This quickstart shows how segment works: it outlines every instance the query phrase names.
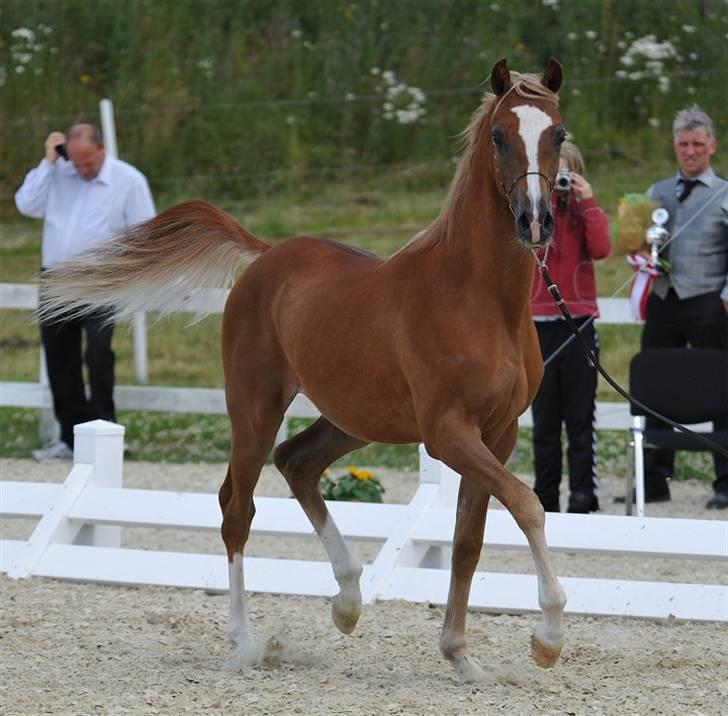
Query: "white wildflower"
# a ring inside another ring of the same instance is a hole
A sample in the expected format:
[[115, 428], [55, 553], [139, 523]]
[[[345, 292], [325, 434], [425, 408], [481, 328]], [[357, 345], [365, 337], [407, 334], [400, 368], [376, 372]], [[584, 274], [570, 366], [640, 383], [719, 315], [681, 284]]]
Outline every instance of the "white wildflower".
[[648, 123], [651, 127], [656, 128], [660, 126], [660, 122], [659, 118], [653, 117], [648, 118]]
[[35, 42], [35, 33], [28, 28], [21, 27], [12, 31], [11, 35], [12, 37], [25, 40], [29, 44]]

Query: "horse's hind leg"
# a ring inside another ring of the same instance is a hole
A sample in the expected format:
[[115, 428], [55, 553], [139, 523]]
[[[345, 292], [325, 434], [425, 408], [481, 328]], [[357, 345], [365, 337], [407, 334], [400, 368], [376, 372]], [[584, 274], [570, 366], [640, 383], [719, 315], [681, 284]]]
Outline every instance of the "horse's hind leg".
[[274, 462], [286, 479], [293, 494], [298, 500], [317, 533], [329, 557], [340, 591], [332, 602], [332, 618], [339, 631], [347, 634], [352, 632], [361, 613], [361, 596], [359, 581], [362, 571], [361, 563], [348, 547], [329, 512], [318, 488], [319, 480], [324, 470], [335, 460], [351, 451], [368, 444], [343, 432], [322, 417], [313, 424], [277, 447], [274, 453]]
[[229, 405], [231, 424], [231, 458], [226, 477], [219, 491], [219, 500], [223, 517], [221, 530], [228, 558], [230, 596], [230, 613], [227, 634], [235, 646], [234, 658], [229, 666], [236, 668], [253, 665], [258, 661], [259, 653], [249, 620], [245, 594], [243, 562], [243, 551], [249, 536], [250, 526], [255, 513], [253, 493], [266, 458], [271, 449], [285, 409], [282, 401], [277, 399], [263, 401], [261, 393], [250, 392], [251, 399], [244, 410], [236, 405]]

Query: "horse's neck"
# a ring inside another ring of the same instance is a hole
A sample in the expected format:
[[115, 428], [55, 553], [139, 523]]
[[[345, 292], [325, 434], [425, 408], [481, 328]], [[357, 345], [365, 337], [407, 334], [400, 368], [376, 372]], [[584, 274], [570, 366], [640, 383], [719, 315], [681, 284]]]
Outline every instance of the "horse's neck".
[[496, 300], [507, 313], [520, 317], [529, 306], [533, 275], [533, 259], [529, 252], [517, 242], [513, 217], [491, 178], [487, 176], [468, 183], [465, 188], [459, 210], [450, 221], [446, 229], [446, 240], [440, 243], [444, 263], [453, 277], [470, 291], [481, 292], [490, 300]]

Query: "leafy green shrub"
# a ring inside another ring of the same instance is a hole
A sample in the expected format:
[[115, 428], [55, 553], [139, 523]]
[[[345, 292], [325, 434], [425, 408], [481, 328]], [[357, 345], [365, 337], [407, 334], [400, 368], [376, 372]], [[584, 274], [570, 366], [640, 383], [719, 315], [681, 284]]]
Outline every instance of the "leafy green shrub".
[[373, 472], [349, 465], [347, 473], [337, 478], [331, 478], [325, 473], [320, 483], [320, 490], [326, 500], [381, 503], [384, 488], [376, 477]]

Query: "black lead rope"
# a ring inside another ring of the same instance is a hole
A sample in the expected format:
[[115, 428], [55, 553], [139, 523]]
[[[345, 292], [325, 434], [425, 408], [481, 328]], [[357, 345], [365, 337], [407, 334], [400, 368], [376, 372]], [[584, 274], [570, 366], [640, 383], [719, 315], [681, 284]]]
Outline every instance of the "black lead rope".
[[538, 256], [535, 251], [533, 251], [542, 277], [552, 298], [560, 310], [570, 329], [581, 344], [591, 362], [608, 383], [623, 397], [652, 416], [685, 433], [691, 435], [721, 454], [728, 458], [728, 450], [714, 441], [664, 416], [650, 408], [640, 401], [633, 397], [614, 381], [602, 367], [592, 349], [584, 338], [565, 304], [558, 287], [551, 277], [545, 264]]

